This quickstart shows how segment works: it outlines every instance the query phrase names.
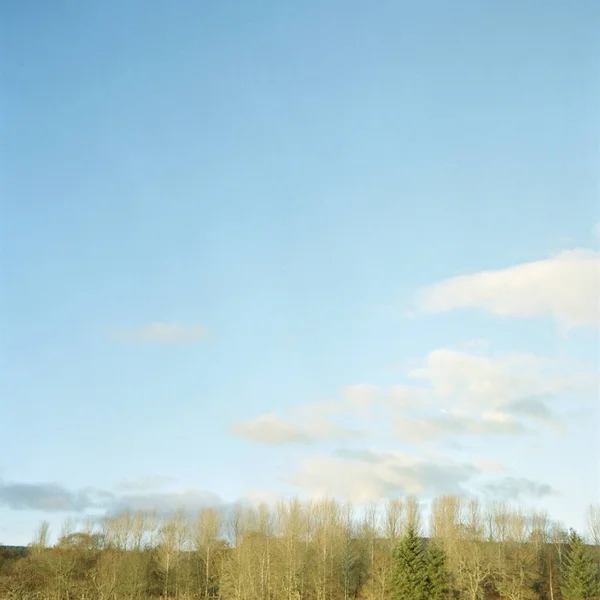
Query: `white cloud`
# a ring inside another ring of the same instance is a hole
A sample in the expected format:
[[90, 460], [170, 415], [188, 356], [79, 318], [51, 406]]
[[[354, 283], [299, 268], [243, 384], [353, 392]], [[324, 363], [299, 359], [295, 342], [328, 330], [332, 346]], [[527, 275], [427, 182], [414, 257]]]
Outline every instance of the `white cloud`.
[[313, 442], [312, 438], [293, 423], [272, 413], [268, 413], [246, 421], [234, 423], [231, 427], [231, 433], [235, 436], [254, 442], [267, 445], [298, 444], [309, 444]]
[[206, 332], [203, 327], [196, 325], [191, 325], [179, 323], [166, 323], [156, 322], [129, 329], [120, 329], [112, 333], [112, 338], [118, 341], [128, 342], [151, 343], [175, 343], [199, 341], [206, 338]]
[[[302, 404], [291, 409], [289, 418], [284, 418], [274, 413], [263, 414], [248, 420], [233, 423], [229, 429], [234, 436], [256, 443], [267, 445], [301, 444], [305, 445], [338, 440], [358, 440], [369, 436], [363, 427], [368, 423], [372, 426], [375, 420], [408, 408], [415, 408], [426, 402], [429, 391], [415, 386], [396, 385], [384, 387], [365, 384], [357, 384], [341, 388], [339, 398]], [[356, 427], [338, 423], [335, 419], [356, 422]]]
[[396, 429], [398, 436], [405, 441], [419, 444], [424, 442], [433, 441], [449, 437], [480, 436], [513, 436], [528, 432], [527, 428], [511, 415], [497, 411], [488, 411], [476, 416], [462, 414], [458, 411], [443, 411], [439, 414], [431, 416], [413, 417], [399, 419]]
[[236, 436], [253, 442], [268, 445], [299, 444], [309, 445], [336, 440], [354, 441], [368, 438], [402, 439], [414, 445], [476, 437], [497, 436], [511, 437], [536, 433], [540, 427], [563, 433], [566, 415], [565, 401], [574, 395], [582, 402], [594, 395], [594, 386], [590, 384], [589, 375], [582, 373], [572, 364], [528, 354], [509, 354], [497, 356], [478, 355], [456, 350], [441, 348], [431, 352], [406, 374], [416, 385], [377, 386], [362, 384], [342, 388], [337, 399], [309, 403], [294, 407], [286, 418], [270, 413], [233, 425], [231, 431]]
[[319, 497], [331, 495], [341, 497], [349, 501], [360, 504], [394, 496], [409, 495], [428, 496], [438, 494], [465, 492], [463, 486], [477, 474], [477, 469], [471, 465], [425, 460], [399, 452], [382, 452], [374, 450], [339, 452], [337, 457], [323, 456], [310, 457], [302, 462], [299, 469], [289, 480], [294, 485], [314, 496]]
[[292, 477], [288, 481], [313, 497], [338, 497], [356, 504], [375, 502], [392, 497], [413, 495], [425, 499], [446, 494], [463, 495], [479, 491], [493, 499], [511, 498], [517, 500], [542, 497], [555, 494], [552, 486], [525, 478], [505, 476], [491, 481], [490, 477], [506, 472], [504, 465], [495, 461], [482, 459], [471, 463], [455, 462], [442, 457], [426, 458], [395, 451], [363, 450], [339, 450], [336, 456], [314, 456], [304, 460]]
[[421, 366], [409, 372], [410, 378], [428, 381], [438, 399], [460, 398], [462, 402], [477, 406], [492, 406], [505, 405], [513, 401], [534, 396], [553, 395], [573, 388], [577, 384], [566, 375], [558, 376], [564, 369], [555, 361], [529, 354], [510, 354], [493, 357], [478, 355], [442, 348], [429, 353]]
[[275, 414], [268, 413], [249, 420], [235, 423], [231, 427], [232, 435], [257, 443], [267, 445], [300, 444], [309, 445], [319, 441], [353, 438], [363, 435], [361, 431], [340, 426], [316, 415], [305, 423], [298, 422], [282, 418]]
[[538, 316], [552, 317], [564, 327], [593, 326], [600, 324], [600, 253], [585, 249], [566, 250], [550, 258], [493, 271], [486, 271], [470, 275], [455, 277], [423, 289], [417, 296], [417, 307], [419, 313], [440, 313], [458, 309], [478, 308], [499, 316], [533, 317]]
[[583, 373], [572, 364], [528, 354], [511, 354], [496, 356], [484, 356], [448, 349], [437, 349], [427, 355], [420, 366], [409, 371], [409, 377], [427, 383], [429, 392], [428, 401], [420, 404], [419, 409], [404, 411], [398, 419], [396, 431], [401, 438], [414, 444], [467, 436], [510, 436], [535, 433], [538, 427], [542, 426], [556, 433], [562, 433], [564, 429], [566, 399], [574, 393], [581, 403], [594, 396], [594, 388], [587, 373]]

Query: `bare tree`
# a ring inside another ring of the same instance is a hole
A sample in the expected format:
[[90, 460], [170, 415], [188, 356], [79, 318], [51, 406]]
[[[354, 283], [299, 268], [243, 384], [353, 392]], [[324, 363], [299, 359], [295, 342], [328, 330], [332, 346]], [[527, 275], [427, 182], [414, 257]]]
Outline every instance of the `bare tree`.
[[461, 511], [462, 506], [460, 499], [454, 496], [446, 495], [433, 500], [431, 510], [429, 531], [432, 538], [437, 539], [447, 547], [454, 543], [458, 535], [460, 527]]
[[405, 500], [405, 511], [406, 517], [404, 522], [402, 525], [401, 533], [403, 537], [411, 529], [418, 535], [422, 535], [421, 507], [418, 501], [415, 497], [411, 496]]
[[273, 593], [273, 575], [272, 571], [273, 563], [273, 551], [274, 519], [267, 505], [263, 503], [258, 506], [257, 516], [257, 524], [256, 528], [257, 538], [259, 542], [259, 568], [260, 578], [259, 582], [260, 598], [263, 600], [271, 600]]
[[314, 523], [311, 541], [316, 563], [313, 572], [313, 583], [317, 600], [331, 600], [342, 582], [336, 577], [342, 570], [345, 542], [340, 520], [341, 512], [339, 504], [334, 499], [326, 499], [312, 504], [311, 511]]
[[49, 530], [49, 523], [46, 521], [42, 521], [39, 526], [35, 533], [32, 541], [29, 546], [30, 546], [30, 551], [32, 555], [38, 555], [42, 553], [46, 550], [48, 546]]
[[157, 563], [159, 570], [163, 576], [163, 597], [168, 599], [169, 595], [172, 572], [175, 560], [176, 545], [177, 541], [176, 525], [173, 520], [166, 520], [159, 529], [159, 544], [157, 548]]
[[484, 597], [484, 587], [492, 572], [492, 562], [484, 542], [485, 534], [484, 520], [479, 503], [476, 499], [471, 499], [464, 509], [464, 516], [460, 524], [458, 537], [452, 540], [450, 555], [451, 559], [450, 564], [454, 571], [454, 577], [456, 585], [463, 595], [470, 600], [478, 600]]
[[508, 514], [505, 510], [500, 509], [494, 517], [503, 524], [502, 539], [496, 545], [494, 568], [494, 581], [496, 589], [502, 597], [511, 600], [533, 600], [538, 596], [535, 590], [537, 559], [534, 544], [531, 540], [530, 531], [531, 520], [519, 510]]
[[287, 502], [280, 502], [276, 508], [275, 526], [278, 538], [277, 553], [278, 570], [276, 574], [277, 587], [280, 591], [280, 597], [284, 600], [298, 600], [302, 597], [306, 582], [305, 578], [306, 546], [308, 539], [309, 517], [307, 507], [303, 506], [298, 499]]
[[[264, 505], [254, 508], [235, 507], [226, 523], [214, 509], [200, 512], [192, 527], [182, 510], [171, 518], [158, 520], [155, 514], [125, 512], [102, 520], [98, 527], [90, 522], [75, 532], [71, 522], [66, 520], [56, 545], [48, 547], [48, 524], [42, 524], [35, 533], [26, 558], [20, 559], [12, 569], [0, 572], [0, 587], [11, 594], [11, 600], [141, 600], [161, 597], [165, 600], [210, 600], [217, 597], [229, 600], [393, 600], [393, 545], [409, 527], [421, 530], [419, 504], [415, 498], [390, 501], [381, 514], [375, 505], [365, 507], [361, 515], [332, 499], [303, 504], [297, 500], [279, 503], [274, 512]], [[560, 575], [567, 563], [563, 558], [569, 542], [566, 532], [541, 513], [528, 513], [497, 502], [484, 513], [478, 502], [445, 495], [432, 503], [429, 526], [431, 548], [442, 549], [445, 567], [449, 572], [450, 597], [472, 600], [494, 599], [519, 600], [561, 600]], [[596, 505], [588, 512], [589, 540], [598, 544], [600, 511]], [[221, 537], [227, 524], [230, 543]]]
[[589, 505], [587, 516], [587, 523], [589, 539], [590, 543], [600, 549], [600, 503]]
[[550, 527], [549, 532], [549, 539], [550, 545], [547, 550], [546, 561], [548, 576], [548, 590], [551, 600], [554, 600], [560, 597], [560, 574], [563, 568], [564, 558], [564, 550], [568, 542], [568, 532], [557, 523], [553, 523]]
[[384, 527], [384, 532], [385, 536], [390, 543], [390, 553], [397, 541], [402, 534], [402, 526], [405, 510], [404, 502], [400, 499], [393, 499], [388, 501], [385, 508]]
[[201, 567], [201, 576], [199, 579], [199, 589], [204, 598], [209, 598], [211, 589], [215, 587], [218, 579], [215, 567], [216, 561], [216, 555], [220, 547], [220, 539], [222, 523], [221, 514], [213, 509], [207, 509], [200, 512], [194, 529], [192, 535], [194, 549], [200, 559], [198, 563]]

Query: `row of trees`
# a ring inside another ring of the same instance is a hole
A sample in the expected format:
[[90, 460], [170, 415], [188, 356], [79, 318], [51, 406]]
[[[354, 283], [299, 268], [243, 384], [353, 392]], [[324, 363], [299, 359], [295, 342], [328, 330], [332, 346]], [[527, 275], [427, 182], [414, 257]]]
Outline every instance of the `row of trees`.
[[333, 500], [305, 503], [296, 500], [282, 503], [273, 509], [263, 505], [257, 509], [238, 507], [226, 513], [207, 508], [193, 519], [181, 512], [167, 519], [154, 514], [126, 512], [75, 531], [66, 523], [55, 545], [48, 544], [48, 525], [42, 523], [26, 554], [0, 565], [3, 591], [14, 600], [140, 600], [144, 598], [262, 600], [438, 600], [444, 598], [529, 600], [580, 600], [600, 597], [600, 508], [590, 510], [590, 545], [573, 531], [566, 532], [542, 514], [522, 512], [500, 503], [485, 511], [476, 500], [445, 496], [432, 502], [428, 539], [424, 537], [419, 505], [415, 499], [391, 500], [383, 507], [372, 506], [358, 514], [349, 507]]

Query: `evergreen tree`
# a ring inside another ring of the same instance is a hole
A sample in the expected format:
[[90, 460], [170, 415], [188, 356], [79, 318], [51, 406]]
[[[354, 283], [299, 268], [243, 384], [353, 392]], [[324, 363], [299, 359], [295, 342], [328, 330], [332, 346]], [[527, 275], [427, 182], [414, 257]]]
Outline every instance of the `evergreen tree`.
[[598, 569], [593, 556], [590, 550], [585, 544], [583, 540], [575, 531], [571, 530], [569, 537], [569, 548], [563, 568], [561, 589], [564, 600], [590, 600], [600, 595], [600, 583]]
[[429, 543], [427, 550], [427, 592], [426, 596], [428, 600], [440, 600], [446, 597], [448, 583], [448, 571], [446, 565], [446, 558], [445, 553], [441, 547], [433, 543]]
[[428, 600], [428, 575], [427, 562], [422, 540], [418, 537], [415, 530], [411, 527], [394, 552], [393, 600]]

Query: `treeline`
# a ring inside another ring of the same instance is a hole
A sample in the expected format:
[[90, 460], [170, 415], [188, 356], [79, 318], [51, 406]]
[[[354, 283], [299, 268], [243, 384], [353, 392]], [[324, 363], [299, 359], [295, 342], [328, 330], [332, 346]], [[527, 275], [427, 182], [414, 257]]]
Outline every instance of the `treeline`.
[[477, 501], [445, 496], [432, 502], [427, 538], [416, 499], [392, 500], [383, 507], [373, 506], [355, 514], [350, 507], [331, 500], [307, 503], [296, 501], [282, 502], [277, 507], [236, 508], [225, 513], [207, 508], [193, 518], [181, 511], [168, 519], [142, 512], [126, 512], [74, 531], [66, 523], [55, 545], [49, 545], [48, 524], [42, 523], [26, 553], [14, 553], [0, 565], [0, 594], [15, 600], [139, 600], [153, 598], [180, 600], [350, 600], [437, 600], [441, 599], [578, 600], [600, 597], [600, 507], [590, 509], [589, 544], [577, 532], [563, 530], [542, 514], [526, 513], [499, 503], [484, 511]]

